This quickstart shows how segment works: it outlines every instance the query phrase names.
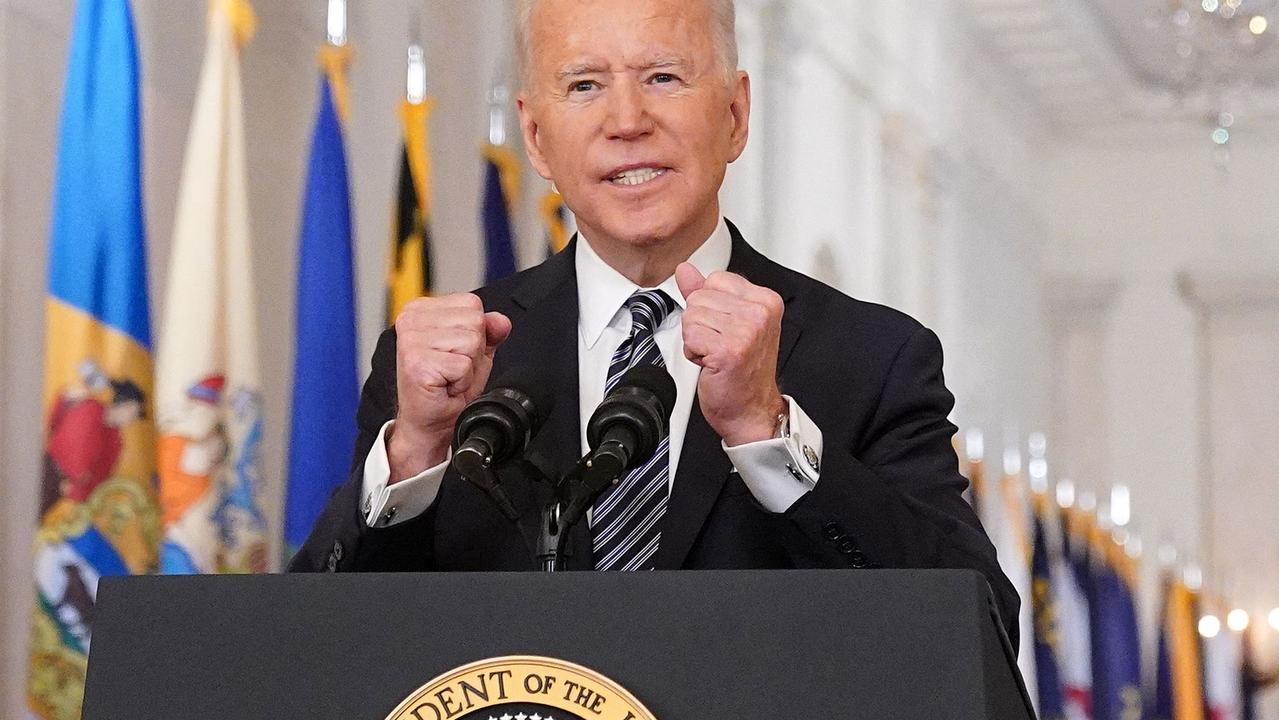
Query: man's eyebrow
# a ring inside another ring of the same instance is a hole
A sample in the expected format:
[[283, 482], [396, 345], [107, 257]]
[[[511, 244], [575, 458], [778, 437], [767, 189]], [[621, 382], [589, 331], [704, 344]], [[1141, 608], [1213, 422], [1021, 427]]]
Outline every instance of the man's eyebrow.
[[687, 65], [688, 63], [685, 59], [677, 56], [661, 56], [650, 59], [634, 69], [645, 70], [661, 68], [680, 67]]
[[607, 72], [607, 67], [601, 64], [600, 63], [580, 63], [566, 66], [557, 72], [556, 77], [560, 80], [583, 75]]
[[[591, 74], [606, 73], [610, 71], [607, 65], [593, 62], [584, 62], [566, 66], [557, 72], [556, 77], [559, 80]], [[640, 71], [665, 68], [683, 67], [689, 64], [686, 59], [676, 56], [660, 56], [648, 60], [640, 64], [631, 66], [631, 69]]]

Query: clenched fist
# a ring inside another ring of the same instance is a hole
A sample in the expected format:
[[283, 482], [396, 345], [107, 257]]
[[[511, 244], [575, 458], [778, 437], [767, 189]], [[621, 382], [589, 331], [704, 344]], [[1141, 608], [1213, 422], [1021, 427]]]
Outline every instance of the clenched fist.
[[485, 313], [480, 298], [467, 292], [439, 297], [418, 298], [406, 305], [396, 320], [398, 413], [387, 447], [392, 483], [408, 478], [445, 461], [456, 421], [464, 407], [482, 393], [490, 375], [495, 350], [509, 335], [512, 325], [508, 318], [497, 312]]
[[777, 361], [784, 304], [779, 295], [770, 289], [754, 285], [739, 275], [727, 272], [714, 272], [705, 278], [691, 263], [683, 263], [676, 270], [676, 279], [687, 305], [682, 318], [682, 326], [685, 356], [702, 368], [698, 381], [697, 396], [703, 414], [710, 425], [730, 447], [772, 438], [776, 431], [778, 418], [787, 407], [777, 385]]

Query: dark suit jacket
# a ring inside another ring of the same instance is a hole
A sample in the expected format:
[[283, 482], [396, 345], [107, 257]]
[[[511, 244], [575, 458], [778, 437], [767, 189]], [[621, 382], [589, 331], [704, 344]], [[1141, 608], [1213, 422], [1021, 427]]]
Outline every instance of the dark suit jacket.
[[[857, 300], [764, 258], [734, 229], [730, 270], [779, 293], [786, 302], [779, 351], [779, 383], [823, 432], [824, 445], [818, 485], [783, 515], [763, 511], [732, 467], [719, 441], [694, 402], [655, 561], [656, 569], [791, 568], [973, 568], [988, 578], [1014, 649], [1017, 645], [1019, 597], [999, 567], [994, 549], [961, 492], [966, 488], [951, 441], [956, 428], [947, 420], [954, 399], [943, 383], [941, 346], [935, 334], [901, 312]], [[350, 479], [336, 491], [303, 547], [290, 563], [290, 571], [369, 571], [530, 570], [535, 566], [529, 550], [539, 508], [550, 498], [546, 486], [506, 474], [503, 483], [528, 522], [524, 537], [481, 493], [449, 469], [433, 507], [417, 518], [384, 529], [368, 529], [361, 514], [362, 465], [380, 429], [396, 412], [396, 335], [389, 329], [380, 337], [358, 412], [359, 432]], [[492, 381], [519, 364], [534, 364], [555, 387], [556, 404], [529, 450], [550, 471], [565, 473], [580, 456], [577, 351], [577, 291], [573, 247], [542, 264], [477, 291], [487, 309], [503, 312], [513, 321], [513, 332], [495, 355]], [[592, 569], [590, 535], [583, 522], [572, 532], [569, 569]]]

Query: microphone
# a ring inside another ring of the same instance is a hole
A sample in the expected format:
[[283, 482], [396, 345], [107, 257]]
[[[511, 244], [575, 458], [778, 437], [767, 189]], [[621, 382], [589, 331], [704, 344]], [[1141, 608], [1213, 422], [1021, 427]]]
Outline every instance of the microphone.
[[614, 483], [627, 472], [649, 460], [666, 434], [676, 395], [674, 380], [665, 368], [654, 365], [642, 365], [629, 369], [593, 413], [587, 428], [587, 441], [591, 451], [583, 460], [579, 486], [581, 490], [570, 502], [563, 515], [564, 525], [574, 524], [603, 490]]
[[550, 384], [520, 377], [514, 381], [505, 380], [475, 399], [462, 411], [455, 426], [453, 466], [463, 478], [488, 494], [509, 520], [518, 520], [519, 514], [500, 484], [495, 468], [523, 455], [531, 438], [540, 428], [553, 407], [553, 396], [547, 392]]

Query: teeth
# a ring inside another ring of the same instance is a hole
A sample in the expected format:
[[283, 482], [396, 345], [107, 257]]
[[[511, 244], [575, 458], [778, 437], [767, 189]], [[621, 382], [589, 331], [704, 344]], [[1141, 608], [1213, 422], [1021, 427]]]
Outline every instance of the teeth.
[[654, 168], [643, 168], [624, 172], [611, 179], [611, 182], [622, 185], [631, 186], [636, 186], [644, 184], [653, 180], [665, 173], [665, 170]]

